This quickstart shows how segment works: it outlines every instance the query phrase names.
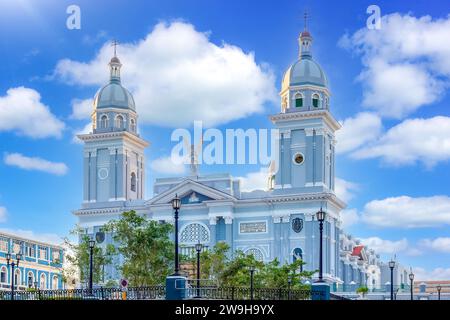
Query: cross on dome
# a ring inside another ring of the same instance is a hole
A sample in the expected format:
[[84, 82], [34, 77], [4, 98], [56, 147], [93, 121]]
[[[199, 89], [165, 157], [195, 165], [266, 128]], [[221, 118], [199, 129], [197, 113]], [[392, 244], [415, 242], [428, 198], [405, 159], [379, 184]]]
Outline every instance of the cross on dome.
[[119, 42], [117, 40], [113, 39], [111, 45], [112, 46], [114, 47], [114, 57], [117, 57], [117, 47], [119, 44]]

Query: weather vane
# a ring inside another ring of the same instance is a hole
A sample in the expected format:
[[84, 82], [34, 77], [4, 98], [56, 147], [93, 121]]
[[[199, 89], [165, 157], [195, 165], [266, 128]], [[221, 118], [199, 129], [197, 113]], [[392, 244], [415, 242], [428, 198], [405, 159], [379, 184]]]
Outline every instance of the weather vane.
[[306, 32], [307, 28], [307, 21], [309, 17], [308, 14], [307, 10], [305, 10], [304, 15], [304, 29]]
[[113, 41], [112, 39], [112, 44], [110, 45], [114, 47], [114, 55], [116, 58], [117, 54], [116, 53], [117, 45], [119, 45], [118, 41], [114, 39]]

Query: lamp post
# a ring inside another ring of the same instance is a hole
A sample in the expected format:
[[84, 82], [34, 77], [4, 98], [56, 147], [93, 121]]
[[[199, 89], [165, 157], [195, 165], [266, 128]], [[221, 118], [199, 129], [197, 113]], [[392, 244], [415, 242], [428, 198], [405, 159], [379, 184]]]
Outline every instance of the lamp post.
[[411, 268], [411, 273], [409, 274], [410, 284], [411, 288], [410, 289], [411, 300], [413, 300], [413, 289], [414, 277], [414, 273], [413, 275], [412, 270]]
[[179, 210], [181, 206], [181, 201], [176, 194], [175, 197], [172, 201], [172, 206], [174, 210], [175, 236], [175, 271], [174, 275], [178, 276], [179, 275], [179, 262], [178, 233], [178, 226]]
[[390, 290], [391, 292], [390, 297], [391, 295], [391, 299], [392, 301], [394, 297], [393, 286], [393, 273], [395, 266], [395, 262], [396, 261], [392, 260], [390, 261], [389, 262], [389, 266], [391, 274], [391, 281], [390, 286], [391, 290]]
[[290, 300], [291, 293], [291, 289], [292, 277], [291, 275], [288, 275], [288, 300]]
[[199, 241], [195, 246], [195, 248], [197, 252], [197, 296], [195, 297], [200, 298], [200, 255], [203, 248], [203, 246]]
[[319, 211], [316, 214], [317, 219], [319, 222], [320, 239], [319, 252], [319, 280], [316, 282], [323, 282], [323, 253], [322, 255], [323, 249], [323, 223], [325, 219], [326, 214], [327, 213], [322, 210], [322, 206]]
[[438, 300], [441, 300], [441, 285], [439, 285], [437, 286], [438, 296]]
[[92, 295], [93, 283], [93, 250], [95, 246], [95, 240], [91, 239], [88, 244], [89, 244], [90, 253], [90, 257], [89, 276], [89, 291], [90, 295]]
[[21, 253], [16, 253], [16, 262], [12, 261], [11, 262], [12, 258], [11, 253], [7, 253], [6, 256], [7, 266], [9, 267], [10, 265], [12, 270], [11, 273], [11, 300], [14, 300], [15, 280], [14, 268], [17, 267], [19, 267], [19, 263], [22, 258], [22, 257]]
[[253, 300], [254, 298], [254, 277], [255, 267], [254, 265], [250, 265], [248, 269], [249, 269], [250, 273], [250, 300]]

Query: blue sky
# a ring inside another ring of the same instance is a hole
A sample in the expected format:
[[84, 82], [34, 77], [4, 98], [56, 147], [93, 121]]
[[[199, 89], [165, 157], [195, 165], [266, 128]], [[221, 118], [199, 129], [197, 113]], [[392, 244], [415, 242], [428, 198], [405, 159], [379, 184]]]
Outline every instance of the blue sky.
[[[450, 37], [449, 8], [439, 1], [264, 1], [113, 1], [32, 1], [0, 1], [0, 114], [5, 120], [0, 120], [0, 228], [45, 238], [66, 235], [76, 222], [70, 211], [80, 207], [82, 192], [82, 145], [74, 141], [74, 134], [87, 126], [86, 107], [108, 75], [106, 63], [113, 52], [108, 42], [114, 38], [119, 40], [118, 54], [124, 65], [122, 69], [123, 82], [135, 95], [140, 115], [140, 134], [152, 143], [147, 152], [147, 196], [151, 196], [153, 178], [167, 176], [163, 167], [173, 145], [169, 137], [174, 128], [189, 127], [190, 119], [205, 120], [217, 128], [271, 128], [268, 115], [279, 111], [278, 91], [283, 73], [298, 55], [297, 37], [303, 26], [303, 13], [306, 8], [311, 16], [309, 28], [314, 38], [313, 55], [326, 72], [330, 83], [332, 114], [345, 125], [338, 135], [337, 175], [340, 195], [349, 203], [343, 214], [347, 230], [381, 252], [386, 259], [395, 253], [404, 265], [413, 267], [425, 278], [450, 278], [450, 169], [450, 123], [448, 87], [450, 76], [450, 52], [445, 43]], [[242, 178], [249, 189], [264, 181], [259, 167], [254, 165], [202, 166], [201, 173], [228, 172]], [[372, 4], [379, 5], [383, 18], [380, 30], [368, 30], [366, 8]], [[68, 30], [66, 7], [76, 3], [81, 9], [81, 30]], [[178, 77], [175, 81], [163, 77], [173, 73]], [[195, 72], [189, 69], [190, 63], [198, 67]], [[231, 73], [237, 70], [242, 71], [240, 76]], [[160, 88], [168, 91], [162, 96]], [[187, 105], [179, 107], [182, 99]]]

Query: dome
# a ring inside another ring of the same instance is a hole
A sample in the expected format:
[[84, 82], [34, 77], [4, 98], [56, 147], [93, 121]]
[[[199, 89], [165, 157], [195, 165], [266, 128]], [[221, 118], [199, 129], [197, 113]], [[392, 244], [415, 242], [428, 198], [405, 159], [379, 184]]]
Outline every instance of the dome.
[[288, 69], [284, 75], [282, 83], [282, 91], [290, 86], [305, 85], [313, 85], [323, 87], [328, 87], [327, 78], [320, 65], [310, 58], [301, 58], [288, 68]]
[[99, 90], [94, 99], [94, 108], [98, 109], [112, 107], [117, 108], [130, 109], [135, 111], [135, 103], [133, 98], [130, 92], [119, 83], [121, 82], [111, 81], [111, 82]]

